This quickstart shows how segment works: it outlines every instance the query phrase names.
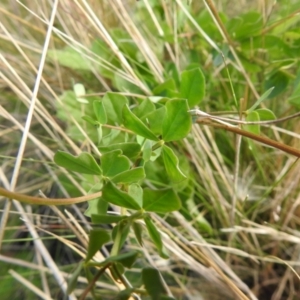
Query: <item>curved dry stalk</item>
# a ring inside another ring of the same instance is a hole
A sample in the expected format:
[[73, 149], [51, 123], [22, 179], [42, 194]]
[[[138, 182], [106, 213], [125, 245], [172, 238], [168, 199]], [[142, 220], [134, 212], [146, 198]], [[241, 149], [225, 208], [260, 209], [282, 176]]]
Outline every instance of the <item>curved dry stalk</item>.
[[200, 110], [190, 110], [191, 113], [197, 115], [207, 118], [209, 118], [216, 121], [220, 120], [221, 121], [231, 122], [232, 123], [246, 125], [260, 125], [264, 126], [265, 125], [269, 125], [278, 123], [293, 119], [300, 116], [300, 112], [290, 115], [289, 116], [273, 120], [259, 121], [245, 121], [237, 119], [228, 118], [220, 117], [219, 116], [205, 113]]
[[95, 193], [79, 197], [71, 198], [44, 198], [31, 196], [19, 193], [9, 191], [5, 189], [0, 187], [0, 195], [8, 198], [9, 199], [13, 199], [23, 203], [39, 205], [53, 205], [57, 206], [62, 205], [69, 205], [84, 202], [98, 198], [102, 195], [102, 191]]
[[276, 141], [269, 138], [254, 134], [250, 132], [246, 131], [234, 126], [230, 126], [226, 124], [215, 123], [210, 121], [204, 120], [200, 120], [196, 123], [207, 125], [218, 128], [224, 129], [231, 132], [244, 136], [257, 141], [261, 143], [281, 150], [287, 153], [295, 156], [300, 158], [300, 150], [299, 150], [295, 148]]

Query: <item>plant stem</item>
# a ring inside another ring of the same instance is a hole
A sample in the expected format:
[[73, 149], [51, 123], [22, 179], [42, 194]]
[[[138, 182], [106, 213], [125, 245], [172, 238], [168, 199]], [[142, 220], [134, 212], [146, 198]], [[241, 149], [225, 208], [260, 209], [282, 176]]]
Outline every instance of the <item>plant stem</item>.
[[6, 189], [0, 187], [0, 195], [12, 200], [16, 200], [23, 203], [39, 205], [56, 205], [54, 206], [63, 205], [69, 205], [88, 201], [94, 199], [98, 198], [102, 195], [102, 191], [95, 193], [79, 197], [71, 198], [44, 198], [31, 196], [6, 190]]
[[99, 278], [105, 271], [109, 266], [110, 268], [111, 263], [110, 263], [106, 265], [101, 268], [97, 273], [93, 279], [89, 284], [85, 290], [84, 290], [79, 299], [80, 300], [84, 300], [89, 292], [93, 287]]
[[285, 152], [300, 158], [300, 150], [299, 150], [295, 148], [278, 142], [263, 136], [257, 135], [252, 133], [233, 126], [229, 126], [224, 124], [216, 123], [208, 121], [208, 122], [204, 120], [200, 120], [196, 123], [212, 126], [218, 128], [224, 129], [231, 132], [244, 136], [270, 146], [281, 150]]

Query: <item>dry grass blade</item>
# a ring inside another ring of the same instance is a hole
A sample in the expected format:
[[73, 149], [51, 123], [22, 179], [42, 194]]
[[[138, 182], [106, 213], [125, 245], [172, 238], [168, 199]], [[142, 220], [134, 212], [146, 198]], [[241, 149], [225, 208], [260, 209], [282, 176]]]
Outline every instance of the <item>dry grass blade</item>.
[[16, 272], [12, 270], [9, 271], [9, 272], [15, 279], [19, 281], [25, 286], [29, 289], [31, 289], [34, 293], [36, 295], [42, 298], [43, 299], [48, 300], [52, 300], [53, 298], [49, 296], [49, 295], [45, 293], [40, 290], [29, 281], [23, 277], [21, 276]]

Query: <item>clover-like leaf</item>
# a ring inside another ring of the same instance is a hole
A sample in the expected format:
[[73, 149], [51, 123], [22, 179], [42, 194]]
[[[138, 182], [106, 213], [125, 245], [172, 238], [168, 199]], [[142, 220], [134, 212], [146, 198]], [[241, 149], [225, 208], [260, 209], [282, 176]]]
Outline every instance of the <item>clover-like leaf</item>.
[[58, 151], [54, 156], [54, 162], [58, 165], [72, 171], [84, 174], [98, 175], [102, 175], [102, 171], [100, 167], [97, 163], [95, 159], [91, 154], [84, 152], [83, 152], [78, 156], [77, 157], [70, 154], [66, 152], [60, 151]]
[[85, 115], [81, 117], [83, 118], [82, 119], [89, 123], [90, 124], [94, 126], [97, 126], [98, 124], [98, 122], [91, 117], [86, 115]]
[[268, 97], [269, 99], [275, 97], [281, 93], [286, 90], [289, 84], [290, 79], [288, 75], [286, 73], [279, 70], [280, 71], [277, 71], [273, 72], [265, 82], [265, 88], [269, 90], [270, 89], [273, 87], [275, 87], [272, 91]]
[[136, 159], [139, 154], [141, 150], [141, 145], [137, 143], [132, 142], [128, 142], [126, 143], [110, 144], [107, 146], [103, 146], [99, 147], [99, 149], [101, 152], [102, 153], [106, 153], [114, 150], [119, 149], [122, 151], [123, 155], [127, 156], [128, 158], [132, 160]]
[[112, 231], [112, 238], [114, 242], [115, 243], [116, 243], [118, 247], [115, 250], [118, 252], [122, 247], [126, 241], [128, 235], [130, 231], [131, 224], [131, 220], [127, 219], [122, 220], [115, 226], [114, 227]]
[[176, 92], [176, 84], [174, 79], [173, 78], [169, 78], [164, 82], [155, 87], [152, 92], [153, 92], [154, 95], [157, 95], [167, 97], [173, 97], [173, 96]]
[[145, 216], [144, 220], [148, 231], [149, 235], [154, 243], [156, 247], [159, 252], [159, 255], [164, 258], [168, 258], [169, 257], [167, 252], [163, 244], [161, 236], [157, 228], [152, 221], [153, 220], [149, 217], [151, 216]]
[[145, 172], [143, 167], [137, 167], [120, 173], [113, 177], [111, 179], [112, 182], [117, 183], [129, 184], [137, 182], [145, 178]]
[[116, 124], [121, 124], [122, 122], [122, 109], [124, 105], [128, 103], [128, 99], [124, 96], [120, 94], [111, 92], [107, 92], [103, 98], [102, 99], [103, 105], [105, 109], [107, 117], [108, 120], [113, 124], [118, 123]]
[[70, 69], [75, 70], [86, 71], [90, 71], [91, 69], [91, 64], [89, 59], [83, 55], [82, 55], [80, 51], [77, 50], [70, 46], [68, 46], [63, 49], [59, 50], [51, 50], [47, 51], [47, 54], [50, 59], [54, 61], [59, 63], [59, 65], [70, 68]]
[[128, 158], [126, 156], [122, 155], [122, 151], [118, 149], [110, 152], [108, 152], [102, 155], [101, 160], [101, 166], [103, 170], [103, 175], [109, 177], [113, 177], [119, 174], [128, 170], [129, 170], [130, 166], [130, 162]]
[[189, 70], [182, 72], [181, 76], [180, 97], [187, 99], [189, 106], [192, 107], [199, 104], [200, 102], [204, 98], [205, 92], [205, 78], [200, 68], [196, 68], [196, 69]]
[[179, 182], [185, 179], [186, 179], [186, 177], [182, 172], [179, 167], [179, 162], [177, 157], [174, 153], [172, 149], [165, 145], [163, 145], [162, 151], [162, 155], [164, 163], [167, 173], [172, 181], [175, 182]]
[[118, 189], [113, 183], [109, 182], [104, 186], [104, 187], [102, 191], [102, 198], [106, 201], [116, 205], [130, 209], [133, 209], [138, 210], [141, 208], [140, 204], [136, 202], [136, 200], [126, 193]]
[[160, 274], [158, 270], [154, 268], [147, 267], [142, 270], [142, 280], [144, 285], [152, 300], [157, 299], [161, 299], [161, 297], [165, 292], [165, 288]]
[[173, 189], [152, 190], [147, 188], [145, 188], [143, 192], [143, 207], [145, 211], [148, 211], [160, 213], [165, 213], [177, 210], [179, 210], [181, 206], [181, 203], [179, 198]]
[[98, 250], [106, 243], [110, 241], [110, 235], [107, 231], [103, 229], [98, 228], [96, 229], [92, 229], [90, 232], [89, 236], [89, 240], [88, 249], [86, 257], [86, 261], [88, 261], [93, 258], [93, 257]]
[[152, 153], [152, 141], [148, 140], [144, 141], [146, 142], [142, 141], [143, 145], [142, 154], [143, 152], [142, 156], [145, 163], [146, 162], [150, 160]]
[[134, 250], [131, 250], [131, 251], [117, 255], [108, 257], [107, 259], [103, 261], [96, 264], [95, 262], [93, 265], [102, 266], [106, 265], [109, 263], [115, 263], [117, 262], [121, 263], [124, 267], [130, 268], [136, 260], [139, 254], [140, 253]]
[[135, 115], [139, 118], [141, 119], [143, 116], [151, 112], [155, 111], [155, 106], [153, 102], [148, 99], [144, 99], [141, 104], [136, 107], [134, 111]]
[[135, 236], [137, 240], [141, 247], [142, 245], [143, 247], [143, 240], [142, 236], [143, 230], [143, 226], [139, 223], [137, 222], [133, 222], [132, 227], [134, 231]]
[[149, 127], [154, 134], [157, 135], [162, 135], [162, 121], [164, 118], [166, 110], [164, 105], [154, 111], [150, 112], [143, 117], [142, 120], [145, 123], [149, 124]]
[[[100, 197], [101, 198], [91, 200], [86, 203], [88, 203], [88, 207], [84, 213], [85, 216], [91, 217], [92, 214], [105, 214], [107, 211], [108, 207], [108, 203], [105, 201]], [[103, 183], [102, 181], [98, 183], [97, 183], [89, 190], [89, 194], [97, 192], [103, 189]]]
[[[251, 122], [256, 122], [260, 121], [259, 115], [258, 112], [254, 111], [253, 111], [249, 113], [246, 118], [246, 121]], [[249, 131], [255, 134], [260, 134], [260, 125], [258, 124], [254, 124], [252, 125], [246, 125], [244, 126], [245, 130]]]
[[98, 101], [94, 101], [93, 104], [94, 113], [95, 113], [97, 120], [100, 124], [106, 124], [107, 121], [107, 117], [105, 108], [103, 104], [103, 102]]
[[137, 203], [142, 207], [143, 203], [143, 190], [139, 184], [133, 183], [135, 184], [131, 184], [128, 188], [128, 194], [133, 198], [134, 198]]
[[276, 119], [276, 117], [274, 113], [270, 110], [265, 108], [260, 108], [262, 109], [256, 109], [255, 111], [259, 114], [259, 118], [261, 121], [274, 120]]
[[189, 107], [188, 109], [187, 101], [183, 99], [172, 99], [167, 102], [165, 108], [166, 106], [166, 111], [165, 116], [163, 121], [162, 130], [163, 140], [166, 142], [172, 141], [179, 140], [183, 138], [190, 132], [192, 123], [190, 114], [188, 113]]
[[123, 119], [124, 125], [126, 128], [131, 130], [138, 135], [151, 140], [157, 141], [158, 139], [154, 133], [136, 116], [132, 113], [127, 105], [126, 104], [123, 108]]

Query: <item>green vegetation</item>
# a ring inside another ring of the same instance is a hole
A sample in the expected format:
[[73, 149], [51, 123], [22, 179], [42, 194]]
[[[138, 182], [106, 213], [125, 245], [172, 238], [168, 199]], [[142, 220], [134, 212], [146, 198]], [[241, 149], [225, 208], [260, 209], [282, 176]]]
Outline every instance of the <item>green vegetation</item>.
[[[96, 1], [47, 1], [15, 3], [5, 0], [0, 7], [1, 104], [0, 109], [1, 130], [0, 175], [1, 187], [17, 193], [1, 190], [0, 265], [1, 299], [259, 299], [296, 299], [300, 297], [298, 250], [299, 210], [299, 173], [300, 41], [300, 4], [298, 0], [270, 3], [266, 1], [186, 1], [182, 0]], [[67, 203], [71, 206], [56, 207]]]

